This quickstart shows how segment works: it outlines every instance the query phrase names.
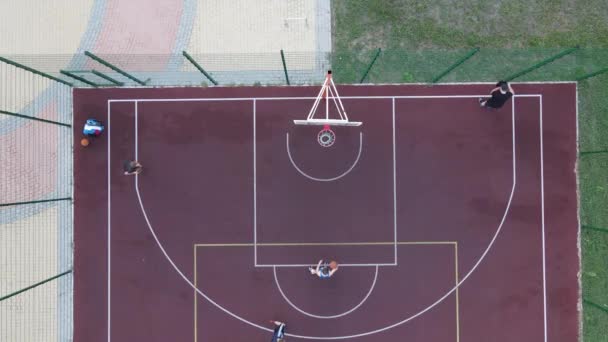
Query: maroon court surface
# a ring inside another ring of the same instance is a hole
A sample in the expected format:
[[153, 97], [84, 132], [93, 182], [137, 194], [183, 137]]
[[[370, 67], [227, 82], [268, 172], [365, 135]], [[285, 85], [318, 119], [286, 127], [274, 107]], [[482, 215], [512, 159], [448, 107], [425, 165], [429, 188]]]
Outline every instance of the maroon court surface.
[[[244, 87], [128, 89], [78, 89], [74, 90], [75, 222], [75, 342], [189, 341], [269, 341], [272, 318], [287, 322], [288, 341], [340, 339], [350, 341], [577, 341], [579, 333], [576, 162], [576, 84], [514, 84], [517, 95], [499, 111], [480, 109], [477, 98], [492, 88], [490, 84], [423, 86], [338, 86], [350, 121], [363, 121], [361, 127], [333, 127], [337, 140], [331, 148], [320, 147], [315, 138], [321, 127], [293, 126], [292, 119], [305, 119], [319, 87]], [[104, 121], [107, 131], [85, 148], [80, 146], [81, 129], [87, 117]], [[337, 260], [342, 266], [330, 280], [315, 279], [306, 268], [320, 259]], [[123, 176], [122, 163], [131, 159], [137, 159], [145, 166], [140, 176]]]

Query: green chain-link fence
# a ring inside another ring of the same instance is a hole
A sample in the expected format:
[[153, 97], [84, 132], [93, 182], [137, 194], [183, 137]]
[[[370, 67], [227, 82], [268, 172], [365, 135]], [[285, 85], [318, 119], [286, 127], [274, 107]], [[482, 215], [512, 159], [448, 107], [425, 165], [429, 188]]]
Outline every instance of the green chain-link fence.
[[186, 52], [174, 55], [105, 55], [92, 52], [75, 55], [24, 55], [0, 56], [0, 267], [0, 341], [70, 341], [72, 330], [72, 149], [71, 142], [72, 106], [71, 87], [172, 86], [301, 85], [322, 83], [326, 69], [332, 69], [337, 83], [396, 83], [493, 82], [503, 78], [518, 81], [579, 81], [579, 104], [580, 148], [579, 169], [581, 205], [585, 323], [608, 327], [608, 301], [605, 294], [608, 287], [608, 215], [605, 208], [608, 198], [608, 137], [608, 49], [573, 48], [565, 49], [471, 49], [438, 50], [373, 50], [344, 53], [311, 53], [281, 51], [253, 54], [221, 54], [191, 55]]
[[72, 233], [72, 128], [72, 90], [70, 86], [0, 61], [0, 341], [70, 341], [72, 334]]
[[568, 49], [552, 48], [504, 49], [480, 48], [443, 50], [384, 50], [378, 49], [345, 53], [301, 52], [278, 51], [269, 53], [241, 54], [189, 54], [185, 51], [180, 54], [170, 55], [108, 55], [91, 52], [75, 55], [19, 55], [3, 56], [8, 63], [14, 62], [31, 68], [79, 87], [136, 86], [267, 85], [293, 85], [318, 84], [323, 81], [324, 74], [327, 69], [333, 69], [336, 81], [340, 83], [421, 83], [493, 81], [510, 78], [517, 81], [573, 81], [590, 76], [599, 76], [608, 71], [608, 49], [598, 49], [573, 47]]

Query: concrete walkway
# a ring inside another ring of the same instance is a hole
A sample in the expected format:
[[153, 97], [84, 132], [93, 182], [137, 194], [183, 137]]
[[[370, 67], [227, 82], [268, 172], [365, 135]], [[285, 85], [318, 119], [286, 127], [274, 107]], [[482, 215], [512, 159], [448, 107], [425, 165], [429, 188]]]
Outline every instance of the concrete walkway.
[[[145, 71], [168, 72], [190, 70], [191, 66], [184, 63], [180, 55], [183, 49], [194, 55], [212, 72], [226, 82], [243, 83], [283, 81], [280, 50], [285, 49], [289, 68], [295, 70], [294, 79], [305, 71], [307, 78], [318, 71], [320, 80], [328, 63], [318, 59], [331, 49], [330, 1], [326, 0], [182, 0], [157, 0], [153, 2], [142, 0], [65, 0], [45, 1], [0, 1], [0, 55], [55, 74], [61, 69], [93, 68], [93, 62], [75, 57], [87, 50], [104, 55], [117, 55], [116, 60], [136, 55], [157, 56], [152, 64], [140, 66]], [[50, 204], [17, 206], [0, 209], [0, 297], [72, 268], [72, 210], [69, 202], [55, 202]], [[47, 198], [72, 197], [71, 129], [0, 115], [0, 202], [7, 203]], [[0, 303], [0, 341], [72, 341], [72, 276], [69, 275]], [[69, 87], [39, 77], [0, 62], [0, 109], [71, 124], [71, 91]], [[197, 80], [202, 76], [193, 72]]]

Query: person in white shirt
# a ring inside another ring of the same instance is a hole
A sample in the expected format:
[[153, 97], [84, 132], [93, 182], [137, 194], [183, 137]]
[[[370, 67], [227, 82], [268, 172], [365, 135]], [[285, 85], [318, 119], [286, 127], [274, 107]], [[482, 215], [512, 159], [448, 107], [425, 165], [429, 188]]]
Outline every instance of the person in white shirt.
[[315, 269], [315, 267], [309, 267], [309, 270], [311, 274], [316, 275], [320, 278], [323, 279], [327, 279], [331, 277], [338, 269], [337, 263], [333, 262], [329, 264], [334, 266], [322, 265], [324, 260], [320, 260], [317, 265]]
[[271, 323], [275, 324], [275, 326], [272, 337], [271, 342], [282, 342], [284, 341], [284, 337], [286, 324], [282, 322], [274, 320], [270, 320]]

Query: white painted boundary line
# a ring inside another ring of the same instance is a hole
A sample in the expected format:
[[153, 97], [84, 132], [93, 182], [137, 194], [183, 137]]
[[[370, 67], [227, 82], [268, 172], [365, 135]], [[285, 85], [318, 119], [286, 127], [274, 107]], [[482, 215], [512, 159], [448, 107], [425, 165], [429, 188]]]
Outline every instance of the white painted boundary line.
[[541, 211], [542, 241], [542, 262], [543, 294], [544, 330], [544, 342], [547, 342], [547, 306], [546, 283], [546, 267], [545, 222], [545, 214], [544, 191], [544, 169], [543, 124], [543, 100], [541, 96], [539, 100], [539, 115], [540, 121], [539, 125], [540, 135], [540, 167], [541, 177], [540, 181], [541, 185]]
[[[388, 330], [408, 322], [425, 313], [441, 303], [462, 285], [483, 261], [495, 242], [500, 232], [505, 221], [511, 205], [516, 185], [516, 155], [515, 132], [515, 99], [513, 99], [512, 106], [513, 166], [513, 185], [506, 208], [498, 228], [490, 242], [482, 254], [477, 261], [465, 276], [449, 291], [429, 306], [415, 314], [403, 320], [388, 326], [374, 330], [346, 336], [313, 336], [290, 334], [285, 334], [288, 336], [298, 338], [318, 340], [340, 340], [366, 336]], [[138, 181], [138, 174], [135, 177], [135, 188], [141, 210], [147, 225], [159, 248], [177, 273], [200, 295], [216, 307], [230, 316], [239, 320], [249, 325], [265, 331], [271, 332], [272, 330], [247, 320], [229, 311], [214, 301], [195, 286], [180, 270], [167, 253], [157, 236], [148, 218], [139, 192]], [[110, 263], [111, 219], [110, 210], [111, 206], [110, 193], [111, 186], [110, 175], [110, 157], [111, 153], [110, 124], [111, 111], [110, 106], [112, 100], [108, 100], [108, 342], [110, 342], [110, 323], [111, 319], [110, 304], [110, 282], [111, 272]], [[544, 173], [541, 171], [541, 200], [544, 204]], [[542, 94], [514, 95], [514, 97], [537, 97], [542, 104]], [[544, 310], [545, 341], [547, 341], [546, 327], [547, 323], [546, 304]], [[546, 299], [546, 283], [544, 280], [543, 285], [543, 295]], [[544, 219], [542, 225], [543, 240], [544, 242]], [[543, 260], [545, 259], [545, 251], [543, 242]], [[410, 97], [388, 97], [391, 98], [412, 98]], [[541, 133], [543, 128], [541, 119], [540, 125]], [[545, 270], [543, 266], [543, 278], [545, 278]], [[541, 165], [545, 162], [541, 157]], [[469, 95], [468, 98], [479, 96]], [[544, 216], [544, 206], [542, 215]], [[542, 111], [540, 114], [542, 118]]]
[[[576, 92], [576, 157], [575, 170], [576, 178], [577, 200], [577, 241], [578, 263], [578, 269], [582, 270], [582, 252], [581, 209], [580, 176], [580, 146], [579, 123], [579, 99], [578, 95], [579, 91], [579, 85], [577, 81], [575, 90]], [[584, 328], [583, 314], [582, 289], [582, 271], [577, 275], [579, 289], [578, 294], [577, 307], [578, 311], [579, 331], [579, 336], [581, 336]]]
[[[138, 181], [139, 175], [135, 174], [135, 189], [140, 207], [148, 228], [159, 248], [173, 268], [181, 277], [188, 284], [200, 295], [219, 309], [231, 316], [237, 319], [245, 322], [255, 327], [265, 331], [272, 332], [272, 330], [268, 328], [259, 325], [252, 322], [247, 321], [236, 315], [224, 308], [214, 301], [195, 286], [184, 274], [174, 262], [168, 254], [157, 236], [150, 222], [144, 207], [141, 196], [139, 190], [139, 183]], [[136, 114], [136, 119], [135, 126], [138, 127], [137, 116]]]
[[[397, 249], [397, 221], [396, 198], [396, 159], [395, 152], [396, 148], [395, 143], [395, 97], [368, 97], [375, 99], [391, 99], [392, 103], [392, 109], [393, 155], [393, 188], [394, 202], [393, 206], [394, 212], [394, 263], [367, 263], [361, 264], [359, 263], [341, 264], [341, 266], [398, 266]], [[289, 146], [289, 133], [286, 133], [286, 147], [288, 156], [292, 165], [301, 175], [314, 181], [332, 181], [337, 180], [345, 176], [352, 171], [357, 164], [360, 158], [362, 152], [363, 136], [362, 132], [360, 132], [359, 152], [353, 164], [344, 173], [332, 178], [319, 178], [313, 177], [307, 174], [300, 169], [295, 162], [292, 157]], [[257, 257], [254, 259], [254, 267], [299, 267], [303, 266], [307, 267], [312, 265], [302, 264], [257, 264]], [[257, 255], [257, 244], [254, 243], [255, 254]], [[254, 224], [254, 228], [257, 232], [257, 220]], [[254, 181], [257, 181], [254, 171]], [[255, 140], [253, 143], [255, 149], [256, 144]], [[257, 97], [254, 101], [254, 107], [256, 102]], [[310, 98], [315, 100], [318, 98]]]
[[397, 234], [397, 203], [396, 180], [396, 133], [395, 108], [395, 97], [392, 100], [392, 129], [393, 161], [393, 207], [394, 239], [394, 264], [396, 265], [398, 261]]
[[273, 268], [273, 272], [275, 283], [280, 293], [283, 297], [286, 302], [293, 308], [299, 312], [307, 316], [320, 319], [333, 319], [345, 316], [351, 313], [357, 309], [364, 304], [373, 291], [375, 287], [378, 276], [378, 266], [376, 266], [374, 278], [371, 286], [367, 293], [361, 301], [356, 305], [350, 309], [346, 311], [339, 314], [333, 315], [317, 315], [309, 313], [301, 309], [293, 303], [291, 302], [282, 289], [279, 281], [277, 275], [276, 268], [277, 267]]
[[257, 261], [257, 166], [256, 143], [256, 101], [254, 98], [253, 103], [253, 165], [253, 226], [254, 227], [253, 232], [254, 256], [254, 266], [258, 264]]
[[[121, 102], [206, 102], [210, 101], [219, 102], [244, 101], [269, 101], [292, 100], [315, 100], [315, 97], [247, 97], [237, 97], [233, 98], [184, 98], [154, 99], [147, 99], [143, 98], [137, 99], [109, 99], [108, 103]], [[398, 95], [392, 96], [341, 96], [340, 99], [441, 99], [464, 98], [472, 98], [487, 97], [489, 94], [483, 94], [479, 95], [422, 95], [402, 96]], [[517, 94], [513, 97], [538, 97], [543, 96], [540, 94]], [[333, 99], [333, 97], [328, 98]]]
[[168, 254], [156, 234], [148, 218], [139, 190], [138, 179], [139, 175], [135, 175], [135, 189], [140, 207], [141, 210], [147, 225], [157, 245], [165, 257], [172, 267], [185, 282], [200, 295], [223, 312], [245, 323], [262, 330], [272, 332], [272, 330], [249, 321], [237, 315], [226, 309], [214, 301], [194, 285], [191, 280], [187, 278], [183, 272], [179, 268]]
[[[424, 86], [438, 88], [442, 86], [447, 86], [478, 85], [488, 85], [495, 86], [496, 82], [494, 81], [480, 81], [476, 82], [448, 82], [428, 83], [422, 82], [400, 83], [365, 83], [343, 84], [338, 84], [338, 86], [359, 87], [382, 86]], [[578, 81], [522, 81], [518, 82], [509, 82], [510, 84], [515, 85], [554, 84], [565, 84], [578, 83]], [[311, 88], [320, 86], [321, 83], [317, 84], [300, 84], [296, 85], [276, 84], [264, 87], [269, 88], [275, 88], [284, 89], [288, 88], [292, 89], [297, 88]], [[142, 86], [128, 85], [120, 87], [122, 89], [158, 89], [158, 86]], [[209, 86], [209, 88], [220, 89], [234, 89], [234, 86], [224, 85], [218, 85], [216, 86]], [[168, 86], [161, 89], [178, 89], [191, 88], [193, 87], [177, 86]], [[250, 88], [259, 88], [261, 87], [247, 86]]]
[[[393, 266], [397, 266], [397, 264], [393, 263], [340, 263], [339, 266], [342, 267], [372, 267]], [[317, 266], [310, 264], [258, 264], [254, 267], [263, 268], [275, 268], [279, 267], [284, 268], [301, 268], [313, 266]]]
[[107, 341], [111, 342], [111, 171], [111, 120], [111, 103], [108, 102], [107, 117], [107, 150], [107, 184], [108, 198], [107, 202], [108, 206], [107, 211], [107, 240], [107, 301], [108, 299], [107, 308]]
[[[267, 101], [290, 100], [315, 100], [317, 97], [243, 97], [227, 98], [170, 98], [164, 99], [160, 98], [152, 99], [141, 98], [125, 99], [108, 99], [108, 103], [123, 102], [198, 102], [215, 101], [220, 102], [243, 101]], [[416, 95], [406, 96], [402, 95], [386, 96], [341, 96], [340, 99], [440, 99], [463, 98], [471, 98], [488, 97], [488, 94], [480, 94], [476, 95]], [[522, 97], [542, 97], [542, 94], [515, 94], [513, 98]], [[328, 98], [333, 99], [333, 97]]]
[[139, 161], [138, 154], [138, 103], [136, 102], [134, 103], [135, 107], [135, 160], [138, 161]]
[[[432, 86], [439, 86], [462, 85], [490, 85], [495, 86], [496, 82], [494, 81], [481, 81], [477, 82], [449, 82], [427, 83], [422, 82], [402, 83], [368, 83], [346, 84], [339, 84], [342, 86], [407, 86], [417, 85]], [[564, 84], [577, 83], [577, 81], [522, 81], [520, 82], [508, 82], [512, 85], [542, 84]]]

